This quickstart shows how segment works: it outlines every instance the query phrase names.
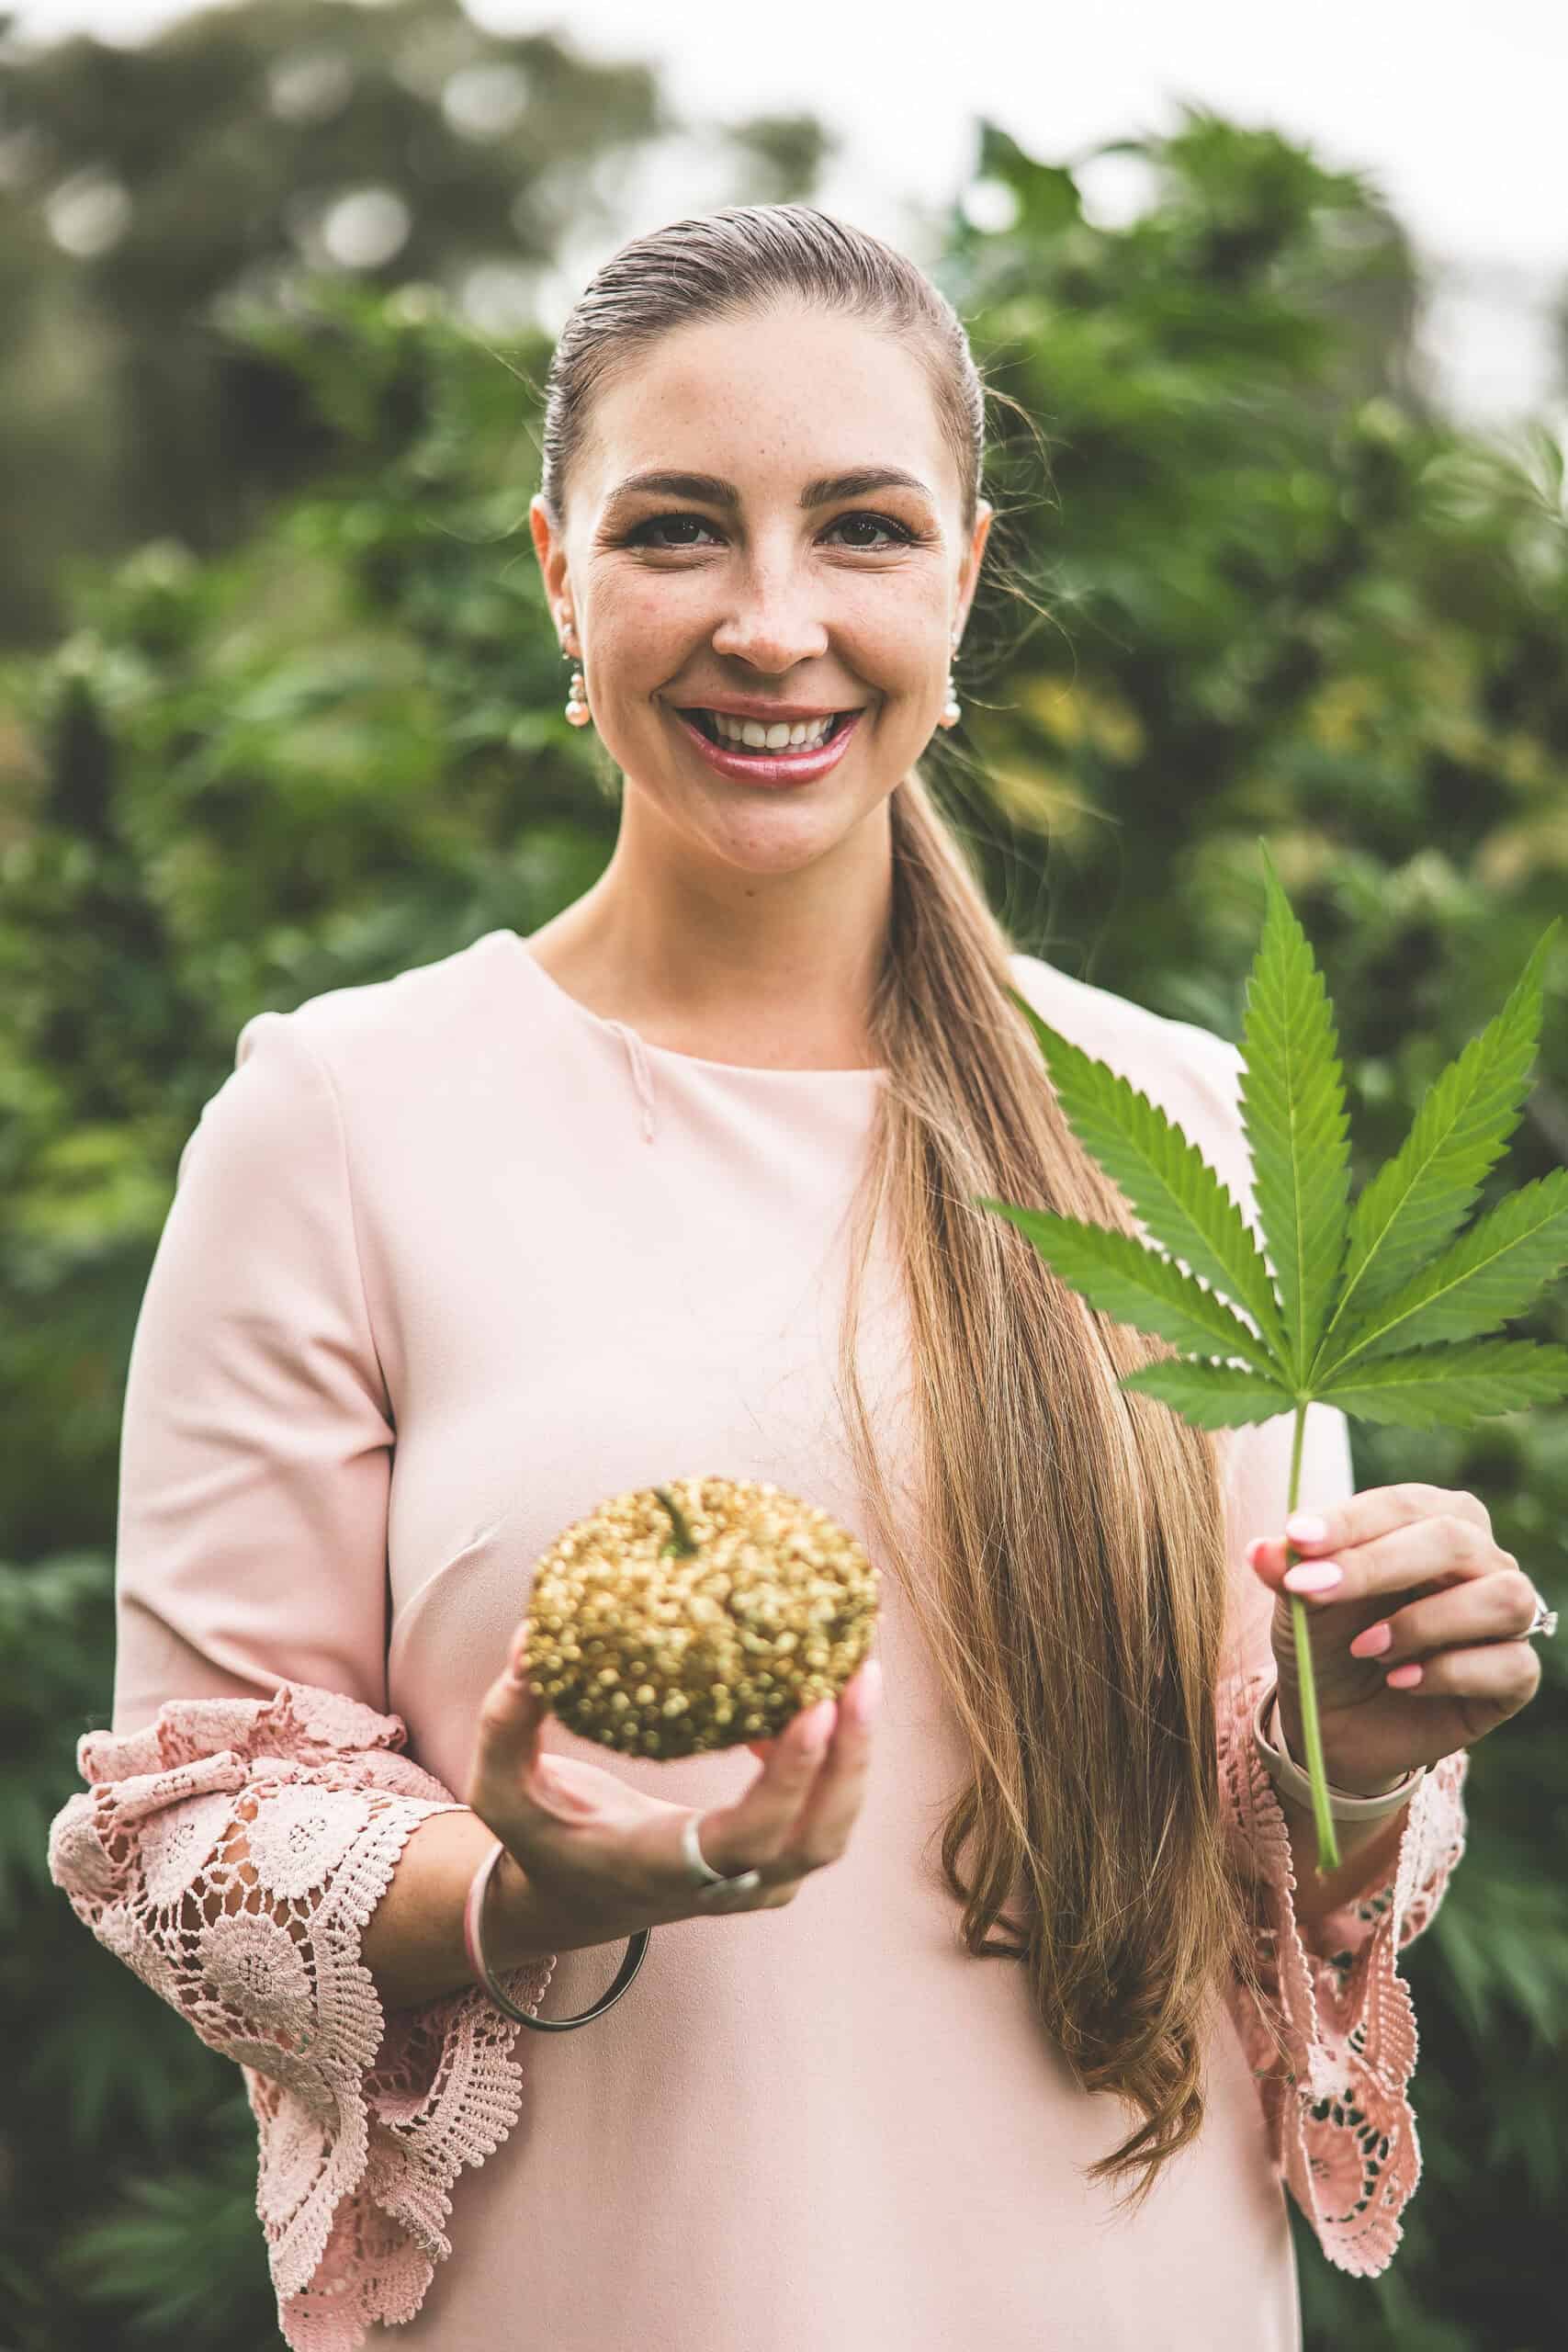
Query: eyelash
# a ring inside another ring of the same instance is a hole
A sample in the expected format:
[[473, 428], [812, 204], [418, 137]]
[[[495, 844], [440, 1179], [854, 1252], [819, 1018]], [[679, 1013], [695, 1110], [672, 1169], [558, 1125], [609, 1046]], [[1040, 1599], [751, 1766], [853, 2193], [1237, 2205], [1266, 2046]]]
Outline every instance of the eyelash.
[[[626, 537], [621, 543], [627, 546], [649, 545], [655, 552], [689, 552], [691, 542], [684, 547], [662, 545], [647, 540], [645, 535], [660, 526], [674, 523], [693, 524], [705, 529], [714, 528], [704, 517], [687, 513], [671, 513], [648, 518]], [[857, 511], [839, 517], [828, 527], [832, 530], [848, 522], [871, 522], [895, 534], [894, 545], [927, 544], [931, 535], [918, 532], [888, 516], [868, 511]], [[856, 552], [886, 552], [886, 548], [862, 547], [851, 550]]]

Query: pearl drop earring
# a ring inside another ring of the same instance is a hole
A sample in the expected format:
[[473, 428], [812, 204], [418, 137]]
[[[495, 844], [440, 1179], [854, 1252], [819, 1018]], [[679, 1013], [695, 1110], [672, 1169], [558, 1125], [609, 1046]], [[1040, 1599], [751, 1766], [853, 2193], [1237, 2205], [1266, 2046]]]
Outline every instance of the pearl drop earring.
[[[579, 727], [589, 723], [592, 715], [587, 704], [584, 674], [581, 666], [573, 668], [569, 685], [569, 697], [565, 706], [565, 714], [570, 723]], [[569, 607], [563, 605], [557, 608], [563, 628], [570, 628]], [[563, 646], [562, 658], [572, 659], [569, 650]]]
[[[962, 715], [951, 662], [947, 684], [947, 699], [941, 716], [939, 723], [944, 728], [950, 729], [957, 724]], [[953, 656], [956, 657], [958, 639], [956, 636], [953, 640]]]

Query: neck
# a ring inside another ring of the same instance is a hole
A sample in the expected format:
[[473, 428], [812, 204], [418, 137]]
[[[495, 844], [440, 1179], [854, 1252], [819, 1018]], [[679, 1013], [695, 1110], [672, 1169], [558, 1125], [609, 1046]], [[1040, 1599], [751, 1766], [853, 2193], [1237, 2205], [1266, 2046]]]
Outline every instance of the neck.
[[880, 866], [864, 856], [841, 860], [835, 870], [771, 875], [669, 865], [651, 873], [629, 850], [625, 827], [611, 863], [589, 891], [532, 936], [528, 944], [550, 976], [600, 1016], [623, 1021], [649, 1043], [707, 1058], [759, 1067], [837, 1069], [876, 1066], [884, 1057], [871, 1031], [870, 1008], [886, 946], [891, 903], [890, 837], [886, 831]]

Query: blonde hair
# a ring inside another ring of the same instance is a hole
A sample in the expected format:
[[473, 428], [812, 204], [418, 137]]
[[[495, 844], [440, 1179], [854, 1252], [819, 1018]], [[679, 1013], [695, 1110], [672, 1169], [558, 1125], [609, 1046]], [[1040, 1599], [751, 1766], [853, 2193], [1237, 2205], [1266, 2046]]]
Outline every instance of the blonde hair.
[[[1067, 1127], [1032, 1035], [1010, 999], [1010, 944], [917, 765], [890, 796], [894, 898], [888, 945], [873, 1007], [873, 1035], [888, 1072], [852, 1212], [850, 1289], [840, 1339], [837, 1390], [878, 1548], [915, 1610], [963, 1726], [973, 1775], [942, 1826], [942, 1863], [970, 1954], [1021, 1961], [1041, 2020], [1084, 2089], [1116, 2094], [1143, 2122], [1088, 2173], [1113, 2181], [1135, 2174], [1134, 2206], [1203, 2121], [1203, 2048], [1229, 1972], [1258, 1994], [1245, 1894], [1222, 1817], [1215, 1701], [1227, 1622], [1223, 1491], [1214, 1441], [1155, 1401], [1116, 1388], [1116, 1375], [1174, 1351], [1098, 1312], [1050, 1272], [1021, 1231], [974, 1204], [978, 1194], [1043, 1207], [1134, 1233], [1131, 1207]], [[916, 265], [880, 240], [808, 206], [739, 206], [680, 220], [626, 244], [596, 272], [564, 324], [547, 376], [541, 494], [556, 527], [595, 391], [649, 342], [679, 326], [797, 300], [885, 330], [924, 366], [963, 490], [965, 539], [978, 516], [987, 396], [957, 312]], [[916, 1506], [929, 1575], [915, 1576], [904, 1554], [855, 1360], [864, 1278], [879, 1219], [892, 1219], [912, 1326], [916, 1417], [925, 1470]], [[1003, 1917], [1021, 1889], [1022, 1919]]]

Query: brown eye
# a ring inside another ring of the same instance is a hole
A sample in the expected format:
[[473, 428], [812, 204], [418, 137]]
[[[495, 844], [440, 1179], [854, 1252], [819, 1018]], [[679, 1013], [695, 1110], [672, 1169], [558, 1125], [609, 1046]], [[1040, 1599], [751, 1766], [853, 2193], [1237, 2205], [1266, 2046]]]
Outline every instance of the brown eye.
[[640, 525], [629, 535], [626, 543], [629, 545], [643, 544], [669, 549], [694, 544], [689, 538], [669, 541], [649, 537], [648, 534], [667, 529], [707, 529], [711, 527], [699, 516], [684, 514], [671, 514], [651, 518]]
[[[866, 527], [886, 531], [894, 535], [891, 544], [909, 544], [913, 536], [906, 527], [888, 517], [870, 513], [857, 513], [838, 518], [830, 529]], [[856, 543], [863, 549], [871, 552], [871, 548], [865, 540]]]

